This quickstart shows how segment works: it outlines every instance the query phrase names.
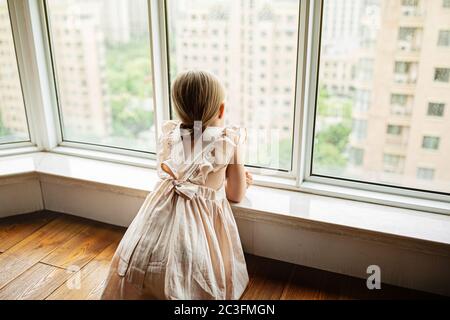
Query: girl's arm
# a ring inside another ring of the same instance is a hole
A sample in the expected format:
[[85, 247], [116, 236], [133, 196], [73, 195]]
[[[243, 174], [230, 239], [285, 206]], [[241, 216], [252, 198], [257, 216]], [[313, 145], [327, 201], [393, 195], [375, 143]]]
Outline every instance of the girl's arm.
[[233, 159], [227, 167], [226, 172], [226, 184], [225, 188], [226, 194], [228, 200], [234, 202], [240, 202], [244, 198], [247, 186], [247, 180], [246, 171], [243, 162], [242, 155], [242, 151], [240, 145], [236, 149]]

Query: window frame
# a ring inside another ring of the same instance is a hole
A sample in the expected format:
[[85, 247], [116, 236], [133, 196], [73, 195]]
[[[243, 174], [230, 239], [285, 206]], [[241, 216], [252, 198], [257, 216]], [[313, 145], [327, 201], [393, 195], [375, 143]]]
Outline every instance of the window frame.
[[[299, 169], [299, 152], [298, 147], [300, 143], [300, 106], [303, 102], [303, 95], [299, 95], [304, 80], [302, 75], [305, 67], [303, 63], [305, 56], [305, 48], [306, 25], [305, 25], [308, 9], [307, 5], [309, 1], [303, 0], [299, 0], [297, 43], [296, 48], [297, 52], [296, 57], [296, 62], [297, 66], [295, 76], [293, 109], [292, 126], [292, 132], [293, 136], [292, 141], [291, 168], [288, 170], [284, 169], [268, 168], [255, 165], [245, 165], [249, 171], [258, 176], [258, 181], [264, 183], [270, 183], [273, 177], [283, 178], [289, 180], [288, 184], [295, 184], [298, 178], [297, 173]], [[174, 119], [171, 103], [170, 94], [170, 68], [169, 35], [169, 25], [168, 18], [169, 14], [168, 3], [169, 0], [149, 0], [157, 4], [159, 15], [154, 18], [163, 20], [162, 24], [165, 42], [160, 44], [160, 47], [164, 46], [166, 50], [164, 53], [165, 61], [162, 61], [166, 67], [167, 83], [167, 101], [169, 117], [165, 119]]]
[[[388, 195], [396, 195], [401, 196], [400, 202], [395, 201], [394, 205], [399, 206], [405, 206], [410, 198], [439, 201], [446, 203], [450, 203], [450, 193], [441, 192], [429, 190], [423, 190], [401, 186], [397, 186], [371, 182], [367, 182], [350, 179], [313, 174], [312, 171], [312, 160], [314, 140], [314, 130], [316, 115], [316, 106], [318, 95], [318, 89], [320, 58], [322, 19], [324, 0], [319, 1], [309, 1], [311, 14], [309, 15], [311, 30], [308, 45], [308, 53], [309, 57], [307, 60], [310, 67], [305, 85], [308, 95], [308, 99], [303, 107], [304, 118], [307, 120], [304, 123], [302, 144], [305, 148], [303, 163], [303, 171], [299, 173], [299, 182], [298, 186], [300, 191], [310, 192], [352, 199], [358, 198], [369, 202], [382, 203], [373, 197], [373, 193], [380, 193]], [[360, 198], [353, 195], [355, 190], [366, 191]]]
[[[300, 6], [298, 30], [297, 63], [293, 120], [292, 170], [288, 172], [281, 172], [273, 170], [260, 170], [249, 168], [255, 175], [255, 181], [257, 185], [373, 203], [385, 204], [439, 213], [450, 214], [450, 197], [448, 193], [429, 191], [332, 177], [312, 175], [312, 160], [316, 106], [318, 89], [323, 2], [327, 0], [300, 0]], [[23, 146], [32, 148], [16, 148], [18, 152], [47, 151], [152, 168], [156, 167], [155, 154], [138, 151], [122, 150], [115, 147], [90, 145], [84, 143], [63, 141], [61, 136], [53, 66], [44, 0], [8, 0], [20, 76], [28, 81], [23, 81], [22, 86], [28, 120], [31, 141]], [[157, 142], [163, 121], [171, 118], [170, 101], [170, 93], [167, 6], [167, 0], [147, 0], [148, 7], [155, 127], [155, 140]], [[31, 23], [18, 23], [27, 20]]]
[[[149, 160], [156, 160], [157, 146], [154, 151], [145, 151], [122, 147], [99, 144], [87, 142], [76, 141], [64, 139], [63, 128], [63, 118], [59, 96], [59, 84], [51, 34], [51, 24], [48, 7], [47, 0], [31, 0], [39, 2], [39, 12], [42, 30], [42, 35], [44, 38], [45, 48], [45, 54], [48, 66], [49, 72], [53, 108], [52, 112], [56, 123], [56, 143], [58, 147], [78, 149], [89, 150], [96, 152], [100, 151], [106, 154], [111, 153], [123, 156], [142, 158]], [[150, 7], [148, 9], [148, 20], [150, 52], [149, 59], [152, 70], [153, 100], [155, 103], [155, 98], [154, 73], [155, 75], [153, 56], [153, 49], [154, 45], [152, 41], [153, 37], [150, 18]], [[155, 145], [156, 145], [158, 135], [157, 131], [158, 127], [156, 124], [158, 111], [154, 102], [155, 136]], [[148, 7], [150, 2], [147, 0]]]

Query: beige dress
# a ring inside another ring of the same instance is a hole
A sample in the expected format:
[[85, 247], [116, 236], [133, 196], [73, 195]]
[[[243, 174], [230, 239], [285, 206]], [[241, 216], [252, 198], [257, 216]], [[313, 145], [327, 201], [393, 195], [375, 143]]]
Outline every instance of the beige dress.
[[[235, 220], [230, 206], [225, 194], [224, 184], [225, 170], [233, 156], [236, 146], [244, 141], [244, 136], [238, 128], [222, 128], [214, 127], [205, 129], [203, 142], [193, 148], [186, 148], [182, 135], [187, 134], [178, 121], [170, 121], [164, 124], [158, 157], [158, 173], [161, 179], [154, 191], [147, 198], [122, 239], [114, 256], [101, 299], [239, 299], [248, 284], [248, 273]], [[161, 169], [161, 165], [170, 169], [172, 175]], [[187, 155], [189, 149], [194, 150]]]

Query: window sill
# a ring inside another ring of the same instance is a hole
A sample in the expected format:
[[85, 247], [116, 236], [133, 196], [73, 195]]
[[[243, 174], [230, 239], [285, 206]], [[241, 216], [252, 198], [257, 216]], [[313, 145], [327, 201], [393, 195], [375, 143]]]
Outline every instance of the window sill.
[[[245, 199], [241, 203], [232, 205], [236, 217], [247, 220], [260, 221], [318, 230], [338, 234], [346, 234], [356, 237], [390, 243], [395, 242], [410, 247], [436, 251], [448, 256], [448, 245], [450, 245], [450, 216], [434, 214], [429, 212], [398, 208], [387, 205], [374, 204], [325, 196], [259, 186], [252, 186], [248, 191]], [[114, 163], [61, 154], [45, 152], [37, 152], [0, 158], [0, 179], [30, 173], [36, 173], [43, 179], [69, 179], [81, 184], [101, 189], [107, 189], [144, 198], [153, 188], [158, 179], [156, 171], [132, 165]]]

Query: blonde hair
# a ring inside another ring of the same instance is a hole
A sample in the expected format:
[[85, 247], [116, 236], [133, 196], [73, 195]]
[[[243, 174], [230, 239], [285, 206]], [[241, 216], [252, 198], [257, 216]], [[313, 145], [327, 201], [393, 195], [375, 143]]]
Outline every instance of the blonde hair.
[[205, 71], [187, 71], [178, 75], [173, 84], [172, 89], [172, 97], [174, 108], [184, 127], [191, 128], [194, 126], [194, 122], [201, 121], [203, 129], [207, 127], [219, 113], [220, 105], [224, 102], [225, 96], [224, 88], [216, 77], [210, 73]]

